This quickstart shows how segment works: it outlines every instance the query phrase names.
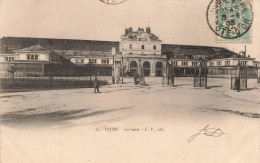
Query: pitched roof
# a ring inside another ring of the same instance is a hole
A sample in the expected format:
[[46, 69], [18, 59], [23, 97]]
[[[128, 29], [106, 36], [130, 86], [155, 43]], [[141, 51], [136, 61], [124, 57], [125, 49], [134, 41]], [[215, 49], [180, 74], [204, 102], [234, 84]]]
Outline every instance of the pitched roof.
[[84, 40], [64, 39], [41, 38], [36, 38], [20, 37], [4, 37], [0, 40], [1, 44], [1, 50], [4, 45], [7, 45], [9, 50], [15, 50], [19, 49], [24, 48], [38, 44], [43, 45], [41, 46], [45, 47], [50, 50], [67, 50], [86, 51], [107, 51], [107, 52], [111, 51], [112, 47], [115, 47], [118, 52], [119, 50], [119, 42], [111, 41], [104, 41]]
[[[49, 50], [55, 51], [59, 50], [72, 51], [80, 51], [81, 55], [85, 55], [84, 53], [88, 51], [92, 52], [96, 51], [95, 55], [103, 53], [106, 54], [110, 52], [113, 46], [115, 47], [117, 52], [119, 51], [119, 42], [115, 41], [104, 41], [84, 40], [62, 39], [40, 38], [13, 37], [3, 37], [0, 41], [0, 46], [2, 50], [6, 44], [9, 50], [17, 50], [23, 48], [25, 48], [39, 44]], [[219, 47], [201, 46], [180, 45], [172, 44], [162, 44], [162, 55], [166, 55], [172, 58], [177, 58], [177, 57], [190, 59], [195, 58], [193, 59], [203, 58], [216, 59], [220, 58], [241, 57], [240, 55], [227, 49]], [[31, 47], [34, 48], [38, 47]]]
[[36, 45], [35, 45], [25, 48], [18, 50], [21, 51], [49, 51], [49, 50], [42, 46], [38, 44]]
[[163, 44], [162, 47], [162, 54], [164, 54], [171, 58], [175, 58], [177, 56], [181, 54], [187, 58], [192, 55], [195, 60], [198, 57], [211, 59], [220, 58], [228, 58], [231, 56], [239, 56], [238, 54], [229, 50], [225, 48], [219, 47], [201, 46], [180, 45], [173, 44]]

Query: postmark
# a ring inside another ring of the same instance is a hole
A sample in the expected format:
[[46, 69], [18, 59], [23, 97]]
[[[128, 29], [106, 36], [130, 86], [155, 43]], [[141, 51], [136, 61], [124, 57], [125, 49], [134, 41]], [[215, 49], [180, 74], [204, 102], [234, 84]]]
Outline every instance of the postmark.
[[250, 31], [253, 21], [252, 0], [211, 0], [210, 4], [208, 5], [207, 12], [206, 17], [207, 15], [207, 22], [210, 28], [216, 35], [216, 41], [219, 42], [231, 42], [246, 43], [251, 42]]
[[106, 4], [111, 5], [115, 5], [120, 4], [126, 1], [127, 0], [98, 0]]

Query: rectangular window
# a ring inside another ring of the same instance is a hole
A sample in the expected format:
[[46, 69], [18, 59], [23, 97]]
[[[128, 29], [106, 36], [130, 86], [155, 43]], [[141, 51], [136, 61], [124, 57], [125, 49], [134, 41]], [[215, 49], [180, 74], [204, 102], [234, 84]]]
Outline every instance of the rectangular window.
[[217, 64], [217, 66], [221, 66], [221, 62], [218, 61]]
[[89, 59], [89, 63], [96, 63], [96, 59]]
[[5, 57], [5, 61], [8, 61], [8, 57]]
[[172, 64], [172, 65], [177, 66], [178, 64], [178, 62], [177, 61], [173, 61]]
[[143, 49], [145, 49], [143, 44], [141, 47]]
[[182, 62], [182, 66], [187, 66], [188, 64], [188, 62]]
[[210, 62], [210, 66], [214, 66], [214, 62]]
[[225, 66], [229, 66], [230, 65], [230, 61], [225, 61]]
[[102, 60], [102, 64], [109, 64], [109, 60]]
[[198, 66], [198, 62], [192, 62], [192, 66]]
[[156, 50], [156, 45], [154, 45], [153, 48], [153, 50]]
[[33, 54], [27, 54], [27, 60], [38, 60], [39, 57], [37, 56], [39, 55]]
[[132, 49], [132, 44], [129, 44], [129, 49]]
[[241, 65], [247, 65], [247, 61], [241, 61]]

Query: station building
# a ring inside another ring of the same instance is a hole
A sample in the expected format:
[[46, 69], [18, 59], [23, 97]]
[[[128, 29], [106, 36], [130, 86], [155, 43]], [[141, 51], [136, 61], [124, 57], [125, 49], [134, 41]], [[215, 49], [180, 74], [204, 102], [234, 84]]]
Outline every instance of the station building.
[[[239, 61], [242, 65], [248, 67], [252, 74], [257, 75], [257, 70], [260, 64], [255, 59], [243, 54], [239, 54], [221, 47], [199, 46], [168, 44], [163, 44], [159, 37], [154, 34], [150, 27], [142, 28], [135, 30], [131, 27], [125, 29], [124, 34], [121, 35], [119, 42], [113, 41], [76, 40], [70, 39], [29, 38], [21, 37], [4, 37], [0, 39], [0, 74], [7, 73], [8, 65], [15, 64], [18, 75], [29, 76], [46, 76], [53, 72], [57, 75], [90, 75], [94, 73], [101, 75], [112, 75], [113, 64], [121, 68], [121, 72], [132, 75], [138, 72], [142, 67], [145, 76], [161, 76], [166, 75], [167, 68], [167, 64], [178, 68], [181, 76], [190, 76], [194, 73], [194, 69], [201, 63], [208, 68], [210, 75], [229, 75]], [[110, 50], [115, 49], [115, 53], [113, 56]]]

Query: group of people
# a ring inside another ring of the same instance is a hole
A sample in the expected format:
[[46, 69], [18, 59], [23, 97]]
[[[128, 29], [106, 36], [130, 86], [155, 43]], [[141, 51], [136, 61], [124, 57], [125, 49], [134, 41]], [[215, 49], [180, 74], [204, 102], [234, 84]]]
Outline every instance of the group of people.
[[[95, 77], [95, 78], [93, 82], [94, 92], [95, 93], [101, 93], [99, 90], [99, 84], [98, 79], [96, 74]], [[138, 74], [134, 74], [134, 85], [138, 85], [139, 83], [139, 78]]]

